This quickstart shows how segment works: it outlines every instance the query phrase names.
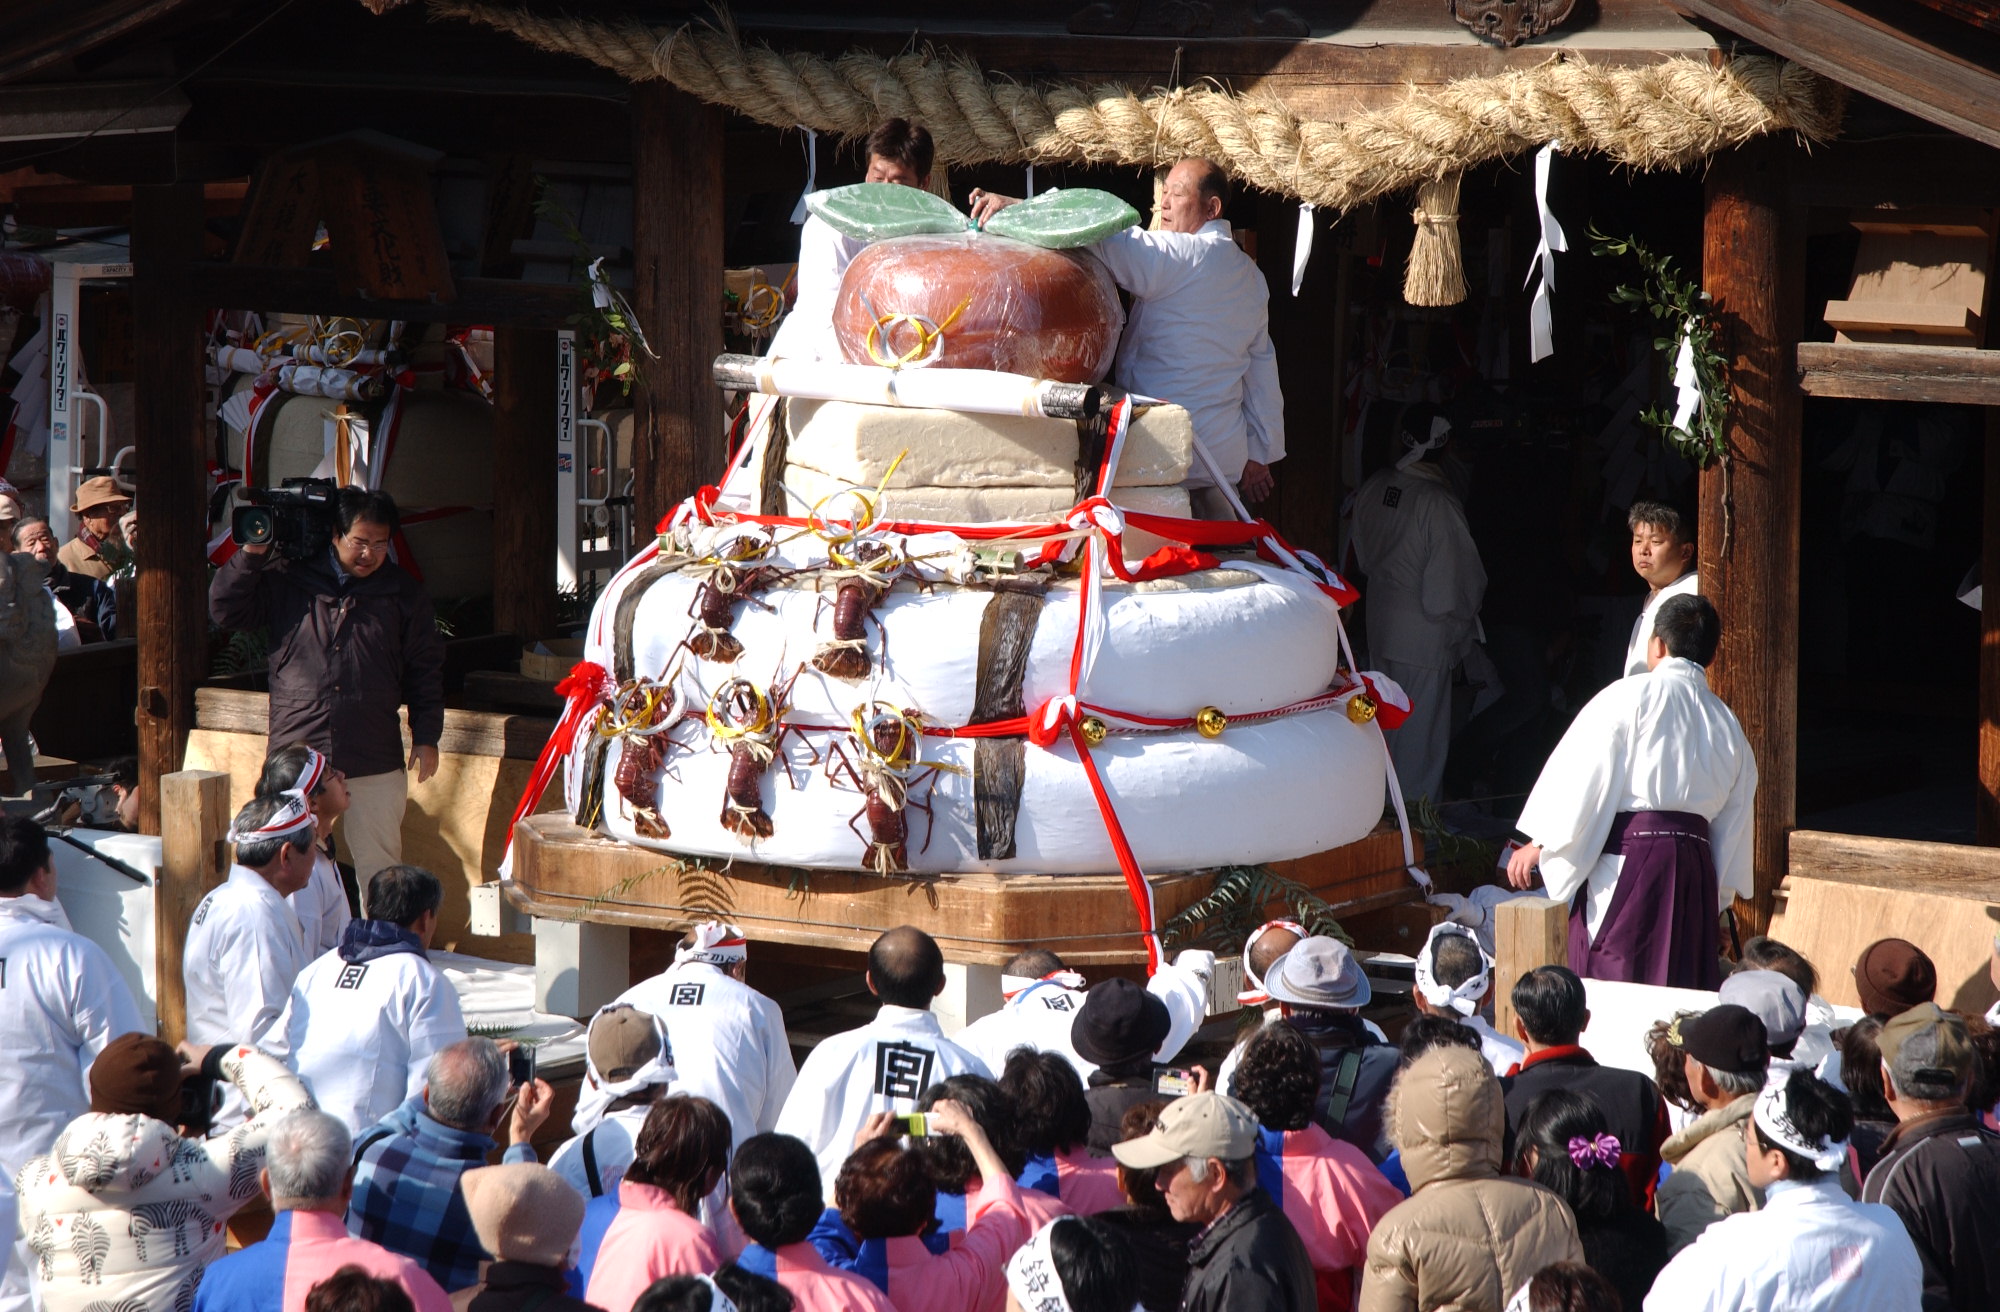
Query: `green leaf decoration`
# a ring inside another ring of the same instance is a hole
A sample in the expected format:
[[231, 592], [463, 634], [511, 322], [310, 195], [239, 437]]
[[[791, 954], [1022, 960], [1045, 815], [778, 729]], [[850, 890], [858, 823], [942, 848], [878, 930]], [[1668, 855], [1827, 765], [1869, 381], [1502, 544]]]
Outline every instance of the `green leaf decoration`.
[[947, 201], [925, 190], [885, 183], [860, 183], [814, 193], [806, 198], [809, 210], [844, 236], [866, 242], [906, 236], [963, 232], [969, 225], [970, 219]]
[[1000, 211], [985, 223], [983, 231], [1049, 249], [1069, 249], [1089, 245], [1137, 223], [1139, 217], [1133, 207], [1111, 193], [1094, 189], [1054, 189]]

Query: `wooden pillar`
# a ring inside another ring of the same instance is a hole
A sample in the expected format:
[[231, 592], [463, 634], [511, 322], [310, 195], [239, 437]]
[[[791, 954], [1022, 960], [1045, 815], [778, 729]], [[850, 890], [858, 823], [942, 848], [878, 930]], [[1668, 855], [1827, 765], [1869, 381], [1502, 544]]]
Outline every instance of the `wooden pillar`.
[[1511, 1000], [1512, 989], [1524, 974], [1544, 965], [1568, 965], [1569, 904], [1564, 901], [1535, 897], [1518, 897], [1495, 906], [1495, 963], [1492, 990], [1495, 1029], [1512, 1039], [1515, 1014]]
[[644, 361], [644, 381], [637, 394], [634, 452], [635, 520], [642, 535], [681, 500], [720, 476], [726, 451], [721, 394], [710, 377], [714, 357], [722, 351], [723, 263], [723, 111], [657, 80], [633, 86], [635, 311], [658, 359]]
[[167, 774], [158, 781], [163, 804], [162, 861], [155, 893], [156, 995], [159, 1034], [170, 1043], [185, 1038], [185, 995], [183, 981], [183, 952], [189, 920], [207, 892], [220, 883], [228, 867], [223, 842], [231, 820], [229, 774], [211, 771], [184, 771]]
[[[1979, 785], [1977, 795], [1977, 837], [1980, 844], [2000, 845], [2000, 406], [1988, 406], [1985, 412], [1981, 635], [1979, 662]], [[1989, 330], [1989, 347], [2000, 334], [2000, 330]]]
[[202, 308], [192, 290], [192, 264], [200, 257], [204, 222], [203, 191], [198, 182], [135, 186], [131, 243], [133, 261], [134, 421], [137, 503], [146, 522], [136, 550], [138, 609], [137, 737], [140, 774], [140, 829], [147, 833], [161, 833], [160, 775], [178, 771], [194, 718], [194, 689], [207, 668], [206, 533], [208, 434], [204, 419]]
[[1700, 481], [1699, 590], [1717, 606], [1722, 624], [1721, 648], [1709, 672], [1711, 686], [1734, 710], [1754, 751], [1760, 778], [1755, 810], [1755, 894], [1745, 932], [1762, 932], [1769, 922], [1776, 888], [1786, 873], [1788, 833], [1795, 824], [1801, 463], [1801, 399], [1794, 368], [1803, 315], [1803, 241], [1787, 210], [1786, 167], [1795, 149], [1789, 142], [1767, 139], [1713, 158], [1706, 182], [1703, 282], [1724, 324], [1723, 352], [1729, 359], [1728, 460], [1703, 471]]
[[554, 331], [496, 326], [493, 466], [494, 510], [494, 628], [529, 640], [552, 636], [556, 625], [556, 431], [557, 419], [556, 339]]

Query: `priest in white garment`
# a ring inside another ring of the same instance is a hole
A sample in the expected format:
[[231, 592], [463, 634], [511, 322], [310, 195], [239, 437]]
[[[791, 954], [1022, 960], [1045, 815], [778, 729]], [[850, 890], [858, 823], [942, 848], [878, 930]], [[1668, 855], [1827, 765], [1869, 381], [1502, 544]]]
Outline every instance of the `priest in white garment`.
[[[831, 323], [839, 289], [847, 267], [868, 242], [840, 234], [816, 215], [807, 215], [802, 226], [794, 303], [772, 340], [767, 356], [838, 362], [844, 360]], [[929, 185], [934, 149], [930, 133], [924, 126], [899, 117], [886, 120], [869, 135], [866, 145], [868, 167], [863, 181], [926, 189]]]
[[1693, 523], [1676, 508], [1658, 501], [1635, 501], [1627, 514], [1631, 535], [1631, 560], [1636, 573], [1650, 586], [1648, 595], [1631, 632], [1623, 671], [1625, 675], [1643, 674], [1648, 669], [1646, 651], [1660, 605], [1670, 597], [1698, 593]]
[[1530, 888], [1538, 865], [1549, 897], [1571, 902], [1569, 965], [1579, 976], [1708, 990], [1719, 987], [1719, 913], [1753, 892], [1752, 841], [1757, 768], [1749, 745], [1733, 712], [1709, 689], [1705, 672], [1719, 642], [1720, 620], [1710, 602], [1698, 596], [1679, 596], [1660, 605], [1648, 650], [1649, 673], [1626, 677], [1604, 689], [1579, 713], [1544, 767], [1516, 826], [1531, 840], [1509, 862], [1509, 881], [1516, 889]]

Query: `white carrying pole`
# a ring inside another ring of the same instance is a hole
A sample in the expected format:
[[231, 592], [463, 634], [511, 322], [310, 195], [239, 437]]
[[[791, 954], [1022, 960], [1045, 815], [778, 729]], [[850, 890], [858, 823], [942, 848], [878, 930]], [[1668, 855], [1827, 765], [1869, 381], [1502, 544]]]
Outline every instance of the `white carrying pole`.
[[873, 366], [727, 354], [717, 357], [712, 370], [716, 383], [726, 389], [811, 399], [848, 401], [881, 405], [1069, 419], [1090, 418], [1110, 407], [1104, 390], [1094, 385], [1034, 379], [1000, 371], [940, 368], [890, 368]]

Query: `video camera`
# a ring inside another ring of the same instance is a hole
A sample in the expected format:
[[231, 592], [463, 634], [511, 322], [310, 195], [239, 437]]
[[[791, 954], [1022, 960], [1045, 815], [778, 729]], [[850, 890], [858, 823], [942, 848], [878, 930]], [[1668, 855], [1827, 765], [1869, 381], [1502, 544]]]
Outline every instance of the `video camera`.
[[284, 479], [281, 489], [245, 488], [240, 495], [247, 504], [239, 504], [232, 514], [231, 539], [240, 546], [268, 545], [286, 559], [299, 560], [322, 555], [332, 543], [336, 521], [337, 484], [331, 479], [296, 477]]

